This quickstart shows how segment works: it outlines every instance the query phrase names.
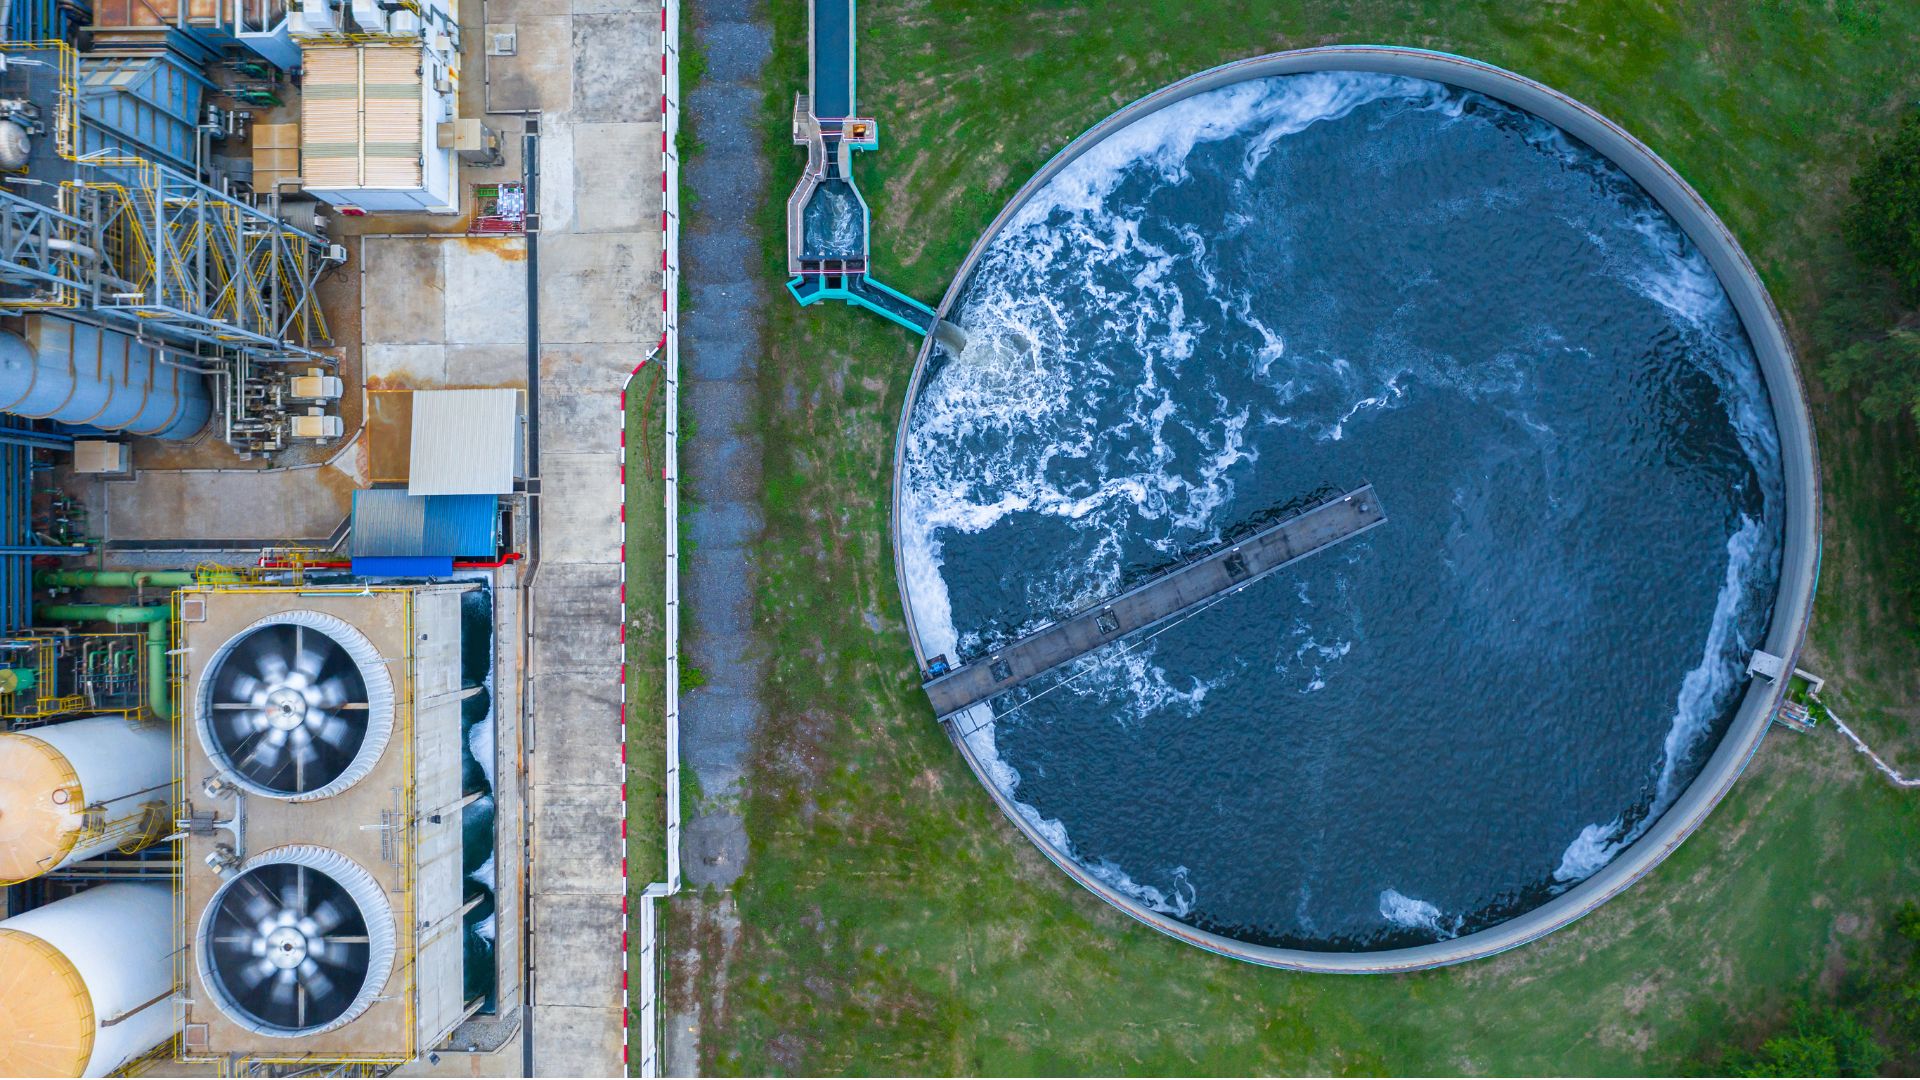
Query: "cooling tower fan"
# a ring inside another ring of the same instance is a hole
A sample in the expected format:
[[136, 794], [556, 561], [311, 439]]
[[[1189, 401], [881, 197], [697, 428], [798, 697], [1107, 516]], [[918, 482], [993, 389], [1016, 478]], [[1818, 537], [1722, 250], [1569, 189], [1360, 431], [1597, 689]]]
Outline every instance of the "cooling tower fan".
[[222, 1010], [258, 1034], [296, 1038], [327, 1030], [357, 1017], [378, 994], [393, 960], [394, 934], [391, 910], [373, 877], [343, 855], [325, 848], [303, 846], [278, 849], [250, 862], [222, 886], [202, 916], [200, 956], [205, 982], [216, 990]]
[[182, 708], [176, 738], [182, 787], [176, 952], [186, 962], [176, 1025], [183, 1060], [224, 1068], [235, 1061], [274, 1062], [318, 1074], [334, 1063], [361, 1069], [411, 1059], [442, 1043], [468, 1017], [465, 889], [464, 702], [479, 693], [463, 679], [466, 583], [365, 587], [315, 584], [295, 588], [205, 585], [176, 593]]
[[392, 720], [392, 683], [374, 647], [352, 626], [332, 616], [314, 612], [286, 612], [254, 624], [225, 645], [215, 657], [202, 684], [201, 730], [209, 751], [238, 784], [258, 794], [298, 800], [323, 797], [343, 790], [370, 769], [389, 737]]

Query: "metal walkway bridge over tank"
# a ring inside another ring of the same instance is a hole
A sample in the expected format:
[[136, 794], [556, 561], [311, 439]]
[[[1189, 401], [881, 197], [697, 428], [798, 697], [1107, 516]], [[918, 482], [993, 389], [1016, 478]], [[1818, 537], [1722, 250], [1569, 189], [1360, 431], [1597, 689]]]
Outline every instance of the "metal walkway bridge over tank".
[[1384, 523], [1387, 518], [1371, 485], [1366, 485], [1266, 527], [1246, 539], [1161, 574], [1110, 599], [1099, 602], [960, 667], [945, 671], [945, 658], [937, 658], [924, 688], [938, 717], [943, 720], [1006, 693], [1043, 674], [1132, 634], [1189, 614], [1280, 569], [1328, 549]]

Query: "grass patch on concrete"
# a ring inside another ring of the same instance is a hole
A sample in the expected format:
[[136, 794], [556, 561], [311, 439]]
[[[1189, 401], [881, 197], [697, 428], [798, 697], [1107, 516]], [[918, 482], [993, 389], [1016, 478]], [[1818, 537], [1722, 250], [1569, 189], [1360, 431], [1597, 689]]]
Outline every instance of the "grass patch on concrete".
[[666, 787], [666, 755], [664, 710], [666, 698], [664, 588], [666, 486], [661, 472], [664, 462], [665, 383], [663, 366], [649, 362], [632, 381], [626, 394], [626, 558], [626, 740], [627, 812], [626, 841], [629, 887], [634, 893], [665, 877]]
[[[1399, 977], [1302, 977], [1215, 958], [1139, 926], [1066, 881], [1002, 818], [936, 726], [918, 689], [887, 543], [892, 436], [918, 341], [879, 319], [828, 304], [801, 310], [775, 299], [762, 367], [766, 531], [759, 584], [771, 660], [767, 716], [747, 789], [751, 858], [721, 928], [691, 926], [692, 939], [716, 943], [697, 987], [703, 1071], [726, 1073], [1669, 1073], [1754, 1039], [1797, 998], [1834, 993], [1887, 942], [1892, 911], [1920, 883], [1920, 804], [1883, 783], [1832, 735], [1771, 737], [1727, 801], [1672, 859], [1594, 915], [1538, 943], [1467, 966]], [[1546, 81], [1621, 121], [1694, 182], [1747, 247], [1800, 341], [1836, 277], [1851, 272], [1833, 230], [1848, 177], [1868, 140], [1920, 86], [1911, 55], [1920, 7], [1887, 2], [1575, 0], [1550, 6], [1371, 0], [1342, 5], [1204, 0], [1184, 5], [1038, 4], [1001, 0], [862, 4], [861, 109], [880, 117], [886, 143], [855, 166], [873, 205], [877, 276], [932, 301], [988, 220], [1047, 157], [1109, 111], [1172, 80], [1221, 62], [1276, 49], [1340, 42], [1389, 42], [1462, 52]], [[1877, 586], [1911, 538], [1886, 497], [1912, 436], [1868, 424], [1814, 386], [1826, 481], [1827, 549], [1811, 661], [1869, 729], [1919, 762], [1912, 611]], [[770, 281], [778, 280], [782, 199], [800, 165], [785, 136], [793, 91], [804, 86], [804, 5], [779, 2], [763, 119], [774, 171], [762, 220]]]

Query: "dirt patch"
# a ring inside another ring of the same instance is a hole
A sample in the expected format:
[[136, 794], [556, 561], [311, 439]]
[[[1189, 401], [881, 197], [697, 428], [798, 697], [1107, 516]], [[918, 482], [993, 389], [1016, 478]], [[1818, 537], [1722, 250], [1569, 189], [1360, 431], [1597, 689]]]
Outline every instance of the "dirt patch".
[[835, 767], [835, 757], [831, 749], [835, 728], [834, 717], [820, 708], [767, 716], [756, 748], [754, 767], [756, 786], [765, 783], [797, 790], [805, 790], [827, 777]]
[[519, 236], [469, 236], [458, 236], [455, 241], [467, 250], [489, 254], [503, 262], [522, 262], [526, 260], [527, 254], [524, 239]]

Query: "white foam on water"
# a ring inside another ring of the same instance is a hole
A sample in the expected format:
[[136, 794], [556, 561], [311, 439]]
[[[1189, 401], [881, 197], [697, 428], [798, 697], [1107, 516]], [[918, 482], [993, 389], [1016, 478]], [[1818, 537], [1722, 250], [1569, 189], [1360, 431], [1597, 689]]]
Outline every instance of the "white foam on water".
[[1617, 839], [1622, 830], [1623, 822], [1620, 817], [1606, 824], [1588, 824], [1576, 839], [1564, 852], [1553, 877], [1559, 882], [1576, 882], [1584, 880], [1605, 866], [1624, 845]]
[[1129, 896], [1149, 909], [1178, 918], [1184, 918], [1193, 911], [1198, 892], [1187, 878], [1190, 872], [1186, 866], [1175, 866], [1170, 872], [1173, 881], [1170, 889], [1164, 890], [1136, 882], [1118, 865], [1109, 860], [1102, 860], [1096, 863], [1081, 862], [1093, 874], [1111, 887]]
[[488, 714], [468, 731], [468, 748], [485, 777], [489, 790], [498, 790], [495, 786], [495, 742], [494, 721], [490, 704]]
[[1141, 646], [1122, 652], [1119, 643], [1102, 649], [1079, 662], [1069, 688], [1076, 695], [1119, 700], [1122, 704], [1118, 722], [1129, 724], [1167, 709], [1189, 716], [1196, 715], [1209, 693], [1223, 685], [1226, 679], [1211, 680], [1189, 676], [1185, 685], [1175, 685], [1163, 667], [1154, 663], [1152, 646]]
[[[1744, 674], [1743, 658], [1754, 646], [1742, 637], [1740, 625], [1751, 590], [1748, 580], [1770, 568], [1778, 542], [1762, 522], [1776, 518], [1781, 498], [1778, 434], [1771, 421], [1765, 385], [1751, 355], [1736, 311], [1706, 257], [1670, 216], [1645, 203], [1644, 192], [1624, 190], [1616, 193], [1630, 212], [1624, 223], [1628, 240], [1617, 245], [1594, 233], [1588, 238], [1607, 255], [1611, 272], [1674, 317], [1678, 325], [1691, 332], [1696, 346], [1687, 355], [1713, 382], [1734, 431], [1758, 478], [1763, 511], [1759, 518], [1744, 514], [1726, 543], [1727, 562], [1700, 663], [1684, 676], [1665, 738], [1652, 803], [1630, 826], [1624, 817], [1585, 826], [1564, 853], [1553, 878], [1564, 888], [1590, 877], [1646, 832], [1681, 794], [1683, 775]], [[1591, 152], [1574, 148], [1561, 133], [1555, 151], [1570, 158]]]
[[497, 930], [497, 919], [496, 914], [490, 914], [474, 924], [473, 929], [476, 935], [489, 943], [495, 942]]
[[1588, 824], [1565, 851], [1553, 878], [1563, 886], [1585, 880], [1640, 837], [1672, 805], [1684, 788], [1680, 777], [1723, 708], [1724, 698], [1735, 690], [1744, 673], [1739, 658], [1751, 648], [1739, 633], [1739, 615], [1749, 593], [1746, 580], [1759, 555], [1771, 548], [1773, 541], [1760, 521], [1746, 516], [1727, 544], [1727, 566], [1700, 663], [1684, 676], [1665, 739], [1653, 800], [1647, 812], [1628, 828], [1620, 817], [1607, 824]]
[[491, 852], [486, 861], [467, 876], [490, 891], [495, 890], [495, 859]]
[[1655, 805], [1664, 810], [1678, 795], [1677, 773], [1703, 738], [1723, 696], [1733, 689], [1742, 676], [1738, 657], [1748, 651], [1748, 643], [1742, 640], [1736, 620], [1747, 594], [1746, 574], [1764, 544], [1772, 543], [1759, 520], [1743, 517], [1741, 526], [1727, 542], [1728, 561], [1701, 663], [1686, 675], [1677, 699], [1675, 717], [1664, 742], [1665, 757], [1657, 786]]
[[1410, 78], [1351, 72], [1322, 72], [1241, 82], [1177, 102], [1110, 133], [1065, 168], [1029, 200], [1012, 222], [1014, 228], [1045, 219], [1057, 209], [1077, 213], [1098, 212], [1122, 177], [1133, 168], [1149, 168], [1164, 183], [1175, 184], [1187, 179], [1186, 162], [1197, 145], [1228, 139], [1259, 128], [1244, 154], [1243, 171], [1251, 177], [1281, 138], [1303, 130], [1316, 122], [1341, 118], [1363, 104], [1388, 98], [1411, 98], [1436, 103], [1446, 92], [1436, 84]]
[[1443, 912], [1431, 902], [1408, 896], [1390, 887], [1379, 894], [1379, 913], [1388, 923], [1405, 929], [1424, 930], [1444, 939], [1457, 936], [1461, 923], [1458, 918], [1449, 925], [1443, 922]]

